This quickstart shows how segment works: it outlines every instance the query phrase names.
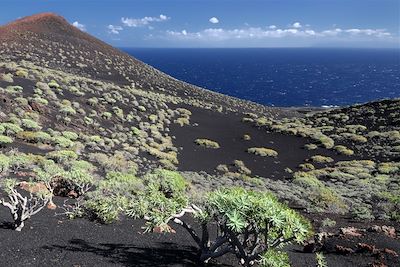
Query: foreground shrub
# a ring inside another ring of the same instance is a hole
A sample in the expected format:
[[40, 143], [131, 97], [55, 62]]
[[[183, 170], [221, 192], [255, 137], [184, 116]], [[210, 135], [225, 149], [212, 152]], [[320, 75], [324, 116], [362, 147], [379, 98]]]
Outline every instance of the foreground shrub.
[[127, 213], [130, 216], [136, 218], [145, 218], [147, 221], [146, 226], [146, 232], [155, 229], [160, 232], [170, 232], [171, 228], [167, 223], [172, 219], [172, 215], [179, 213], [182, 209], [188, 205], [188, 199], [185, 193], [187, 183], [183, 177], [178, 173], [174, 171], [164, 170], [157, 170], [154, 172], [145, 176], [145, 182], [146, 188], [144, 194], [139, 196], [137, 200], [130, 203]]
[[313, 171], [299, 171], [293, 174], [293, 182], [305, 188], [307, 188], [307, 192], [306, 196], [313, 205], [313, 207], [321, 211], [340, 212], [346, 208], [345, 204], [341, 197], [331, 188], [327, 186], [321, 181], [316, 178], [317, 170]]
[[116, 220], [118, 220], [121, 213], [128, 208], [129, 201], [137, 198], [137, 194], [143, 193], [143, 184], [141, 180], [134, 175], [134, 173], [110, 172], [106, 174], [106, 178], [98, 183], [95, 191], [88, 193], [88, 198], [83, 205], [89, 215], [90, 216], [104, 223], [111, 223]]
[[[307, 239], [312, 233], [310, 223], [303, 217], [280, 202], [270, 193], [262, 192], [256, 192], [239, 188], [229, 188], [215, 191], [209, 194], [201, 207], [191, 205], [181, 209], [178, 213], [163, 217], [169, 219], [161, 223], [173, 222], [183, 227], [195, 241], [199, 248], [201, 262], [207, 262], [211, 259], [230, 253], [234, 254], [243, 266], [250, 266], [257, 262], [269, 266], [289, 266], [287, 254], [279, 250], [284, 246], [292, 242], [300, 243]], [[201, 226], [199, 233], [187, 223], [185, 214], [191, 214], [197, 219]], [[218, 227], [217, 236], [213, 240], [208, 228], [212, 223]], [[159, 206], [156, 210], [156, 214], [164, 213]], [[175, 202], [175, 208], [183, 203]], [[270, 262], [279, 263], [279, 265], [271, 265]], [[151, 220], [152, 216], [147, 216], [146, 217]]]

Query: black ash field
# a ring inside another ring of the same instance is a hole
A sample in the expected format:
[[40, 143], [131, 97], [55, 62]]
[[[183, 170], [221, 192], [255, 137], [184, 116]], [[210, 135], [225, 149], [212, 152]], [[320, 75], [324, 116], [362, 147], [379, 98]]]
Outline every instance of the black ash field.
[[[267, 107], [208, 91], [177, 80], [82, 32], [68, 24], [63, 18], [53, 14], [40, 14], [13, 22], [0, 28], [0, 171], [2, 203], [0, 210], [1, 233], [0, 266], [7, 266], [207, 266], [240, 266], [240, 246], [234, 246], [231, 238], [217, 252], [225, 249], [230, 252], [201, 264], [197, 244], [186, 230], [168, 217], [149, 218], [149, 214], [159, 214], [161, 210], [178, 211], [181, 204], [194, 203], [200, 208], [208, 193], [223, 188], [240, 188], [257, 192], [271, 192], [283, 203], [310, 222], [313, 228], [302, 241], [278, 249], [288, 252], [291, 266], [351, 266], [400, 266], [400, 99], [393, 99], [328, 110], [304, 110]], [[22, 223], [11, 216], [7, 204], [13, 201], [24, 204], [23, 199], [29, 202], [24, 205], [39, 212]], [[167, 201], [156, 207], [144, 200], [141, 192], [158, 187]], [[186, 197], [174, 196], [181, 183], [175, 181], [171, 189], [161, 177], [163, 173], [184, 180]], [[255, 258], [244, 265], [287, 266], [277, 260], [273, 263], [260, 262]], [[202, 224], [187, 213], [183, 218], [199, 231]], [[208, 225], [211, 242], [220, 226], [213, 222]], [[133, 216], [125, 206], [144, 211], [143, 216]], [[145, 231], [146, 221], [152, 226]], [[170, 221], [167, 226], [159, 221]]]

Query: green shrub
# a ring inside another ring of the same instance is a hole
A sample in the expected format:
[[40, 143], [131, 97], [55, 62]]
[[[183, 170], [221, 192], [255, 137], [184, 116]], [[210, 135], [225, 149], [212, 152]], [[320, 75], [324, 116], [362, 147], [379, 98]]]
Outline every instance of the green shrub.
[[220, 145], [216, 142], [208, 139], [204, 139], [200, 138], [201, 139], [196, 139], [195, 142], [197, 145], [202, 146], [208, 148], [216, 149], [220, 148]]
[[[278, 201], [274, 196], [269, 193], [252, 191], [241, 188], [231, 188], [218, 190], [211, 193], [207, 196], [201, 207], [194, 206], [184, 209], [188, 211], [192, 210], [194, 217], [198, 219], [201, 225], [202, 235], [197, 235], [196, 231], [191, 228], [184, 222], [185, 218], [178, 215], [174, 216], [170, 219], [190, 232], [194, 234], [192, 236], [199, 247], [200, 257], [200, 261], [207, 261], [210, 259], [219, 257], [229, 252], [233, 253], [244, 266], [251, 266], [252, 262], [259, 262], [262, 264], [276, 264], [274, 266], [289, 266], [287, 253], [277, 250], [294, 241], [301, 243], [312, 235], [311, 225], [307, 220], [297, 213]], [[212, 239], [208, 232], [208, 224], [212, 224], [218, 227], [218, 235]], [[234, 248], [233, 251], [225, 248], [224, 244], [226, 241], [228, 248]], [[219, 242], [222, 238], [225, 242]]]
[[0, 136], [0, 147], [4, 147], [4, 146], [13, 142], [13, 139], [7, 136], [1, 135]]
[[243, 140], [247, 141], [250, 140], [251, 140], [251, 136], [247, 134], [244, 134], [243, 136]]
[[302, 169], [304, 171], [308, 171], [315, 170], [314, 164], [313, 166], [311, 163], [304, 163], [306, 164], [301, 164], [299, 165], [300, 169]]
[[84, 117], [84, 121], [86, 125], [91, 125], [95, 122], [94, 121], [92, 118], [88, 117]]
[[352, 208], [351, 213], [352, 214], [354, 219], [361, 221], [371, 221], [375, 219], [375, 218], [372, 214], [371, 209], [363, 205], [359, 205]]
[[147, 232], [155, 227], [159, 227], [167, 231], [170, 229], [167, 224], [172, 215], [177, 213], [188, 204], [188, 198], [184, 195], [188, 184], [182, 176], [177, 172], [165, 170], [155, 170], [154, 172], [147, 174], [144, 178], [145, 187], [141, 194], [136, 194], [136, 196], [130, 200], [129, 207], [125, 212], [130, 216], [136, 218], [147, 218]]
[[317, 252], [316, 255], [316, 260], [317, 264], [316, 267], [328, 267], [328, 265], [325, 257], [322, 252]]
[[244, 162], [239, 160], [234, 160], [234, 164], [238, 169], [239, 172], [246, 175], [250, 175], [251, 174], [251, 170], [245, 166]]
[[260, 262], [260, 266], [265, 267], [291, 267], [290, 262], [288, 254], [284, 252], [273, 249], [271, 249], [261, 256]]
[[342, 145], [338, 145], [334, 147], [334, 148], [338, 153], [349, 156], [354, 155], [354, 151]]
[[96, 191], [89, 193], [89, 199], [85, 201], [84, 205], [87, 213], [89, 213], [89, 216], [94, 217], [98, 220], [103, 223], [111, 223], [118, 219], [121, 213], [121, 208], [126, 207], [128, 203], [128, 199], [122, 196], [118, 195], [104, 195]]
[[23, 130], [19, 125], [12, 123], [1, 123], [0, 125], [6, 130], [4, 131], [8, 136], [17, 134], [18, 133], [23, 131]]
[[22, 125], [25, 129], [32, 130], [37, 130], [41, 129], [41, 128], [37, 122], [30, 119], [22, 119], [21, 121]]
[[52, 80], [52, 81], [48, 83], [48, 86], [53, 89], [57, 89], [61, 87], [60, 86], [56, 81]]
[[59, 112], [67, 116], [68, 115], [76, 115], [76, 112], [74, 108], [70, 106], [66, 106], [62, 107], [59, 111], [61, 111]]
[[108, 112], [103, 112], [101, 116], [105, 119], [107, 120], [111, 119], [112, 115], [112, 113]]
[[188, 185], [187, 181], [183, 177], [182, 175], [175, 171], [161, 169], [157, 169], [151, 173], [147, 174], [144, 178], [148, 186], [153, 187], [157, 187], [157, 189], [163, 192], [168, 195], [180, 194], [183, 193]]
[[249, 153], [264, 157], [268, 156], [269, 157], [277, 157], [279, 153], [272, 149], [263, 147], [252, 147], [254, 148], [250, 148], [246, 151]]
[[323, 135], [317, 135], [317, 139], [325, 148], [329, 149], [334, 147], [334, 140], [331, 138], [327, 136]]
[[79, 137], [77, 133], [69, 131], [63, 131], [62, 134], [62, 136], [72, 141], [76, 141], [78, 138]]
[[16, 103], [20, 106], [26, 107], [26, 105], [27, 107], [29, 103], [27, 99], [22, 97], [18, 97], [14, 99]]
[[336, 221], [333, 220], [329, 218], [326, 218], [322, 221], [321, 226], [325, 228], [326, 227], [334, 227], [336, 225]]
[[136, 127], [131, 127], [131, 132], [132, 130], [133, 135], [137, 136], [141, 136], [142, 132], [141, 130]]
[[313, 162], [320, 163], [330, 163], [334, 161], [331, 157], [324, 156], [320, 155], [314, 155], [316, 156], [312, 156], [311, 159]]
[[399, 172], [400, 170], [400, 163], [388, 162], [384, 162], [386, 163], [381, 163], [378, 165], [378, 169], [379, 173], [385, 174], [389, 174]]
[[91, 97], [93, 98], [89, 98], [87, 101], [88, 105], [92, 106], [96, 106], [98, 103], [98, 99], [95, 97]]
[[10, 164], [9, 166], [12, 171], [14, 171], [14, 172], [24, 168], [28, 168], [32, 163], [32, 159], [27, 155], [20, 153], [17, 154], [9, 156]]
[[85, 194], [91, 187], [94, 183], [94, 179], [92, 174], [87, 170], [81, 168], [77, 168], [73, 165], [70, 170], [66, 172], [63, 178], [68, 181], [74, 185], [74, 191], [80, 196]]
[[14, 82], [13, 77], [14, 76], [10, 73], [6, 74], [0, 74], [0, 80], [2, 80], [9, 83], [13, 83]]
[[0, 173], [2, 173], [7, 172], [10, 166], [10, 158], [7, 156], [3, 154], [0, 154]]
[[174, 124], [175, 123], [181, 126], [182, 128], [185, 125], [189, 125], [190, 123], [189, 119], [185, 117], [180, 117], [182, 118], [178, 118], [174, 120]]
[[28, 76], [28, 72], [25, 70], [19, 69], [21, 70], [17, 70], [15, 74], [17, 76], [23, 78], [27, 78]]
[[317, 171], [308, 171], [310, 172], [301, 171], [294, 173], [293, 177], [294, 179], [294, 183], [296, 183], [307, 189], [307, 196], [310, 201], [314, 204], [315, 208], [321, 208], [324, 210], [328, 209], [337, 211], [338, 210], [343, 210], [346, 206], [341, 197], [334, 191], [330, 187], [326, 186], [323, 182], [319, 180], [313, 172], [318, 172]]
[[365, 143], [369, 140], [365, 137], [360, 135], [348, 133], [342, 133], [344, 134], [340, 134], [344, 137], [356, 143]]
[[54, 151], [47, 153], [47, 157], [50, 159], [52, 159], [56, 162], [61, 164], [70, 163], [73, 161], [78, 159], [78, 155], [75, 152], [67, 150], [61, 150], [57, 151]]

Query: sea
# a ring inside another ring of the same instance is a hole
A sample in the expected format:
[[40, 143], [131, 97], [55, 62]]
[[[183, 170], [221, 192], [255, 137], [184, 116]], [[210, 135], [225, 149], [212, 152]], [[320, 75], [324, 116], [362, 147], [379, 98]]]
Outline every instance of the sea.
[[301, 48], [217, 48], [213, 49], [195, 48], [121, 48], [126, 52], [140, 60], [176, 78], [201, 87], [232, 96], [266, 105], [288, 107], [297, 106], [327, 107], [336, 106], [343, 106], [380, 99], [400, 97], [400, 49]]

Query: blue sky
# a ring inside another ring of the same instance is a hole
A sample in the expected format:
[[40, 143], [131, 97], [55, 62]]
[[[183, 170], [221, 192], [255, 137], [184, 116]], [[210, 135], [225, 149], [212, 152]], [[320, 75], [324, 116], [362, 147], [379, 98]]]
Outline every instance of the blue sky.
[[124, 47], [311, 47], [315, 46], [346, 47], [399, 47], [400, 1], [396, 0], [212, 0], [62, 0], [1, 0], [0, 24], [4, 24], [17, 18], [41, 12], [54, 12], [63, 16], [72, 24], [115, 46]]

